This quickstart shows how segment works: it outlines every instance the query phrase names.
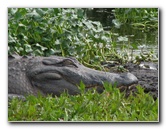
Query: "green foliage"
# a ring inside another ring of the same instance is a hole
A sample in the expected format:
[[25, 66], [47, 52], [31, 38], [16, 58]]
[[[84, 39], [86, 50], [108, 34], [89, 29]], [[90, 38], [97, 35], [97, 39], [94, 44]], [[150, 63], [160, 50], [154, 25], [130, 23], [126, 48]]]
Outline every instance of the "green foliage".
[[111, 38], [110, 33], [105, 32], [100, 22], [94, 22], [86, 19], [83, 9], [79, 9], [47, 8], [8, 8], [8, 37], [9, 55], [15, 52], [21, 55], [26, 55], [30, 54], [35, 55], [48, 56], [53, 54], [65, 56], [73, 56], [79, 59], [81, 62], [84, 61], [88, 63], [95, 63], [93, 62], [104, 60], [104, 54], [110, 50], [109, 46], [111, 42]]
[[[131, 44], [127, 37], [119, 36], [117, 41], [112, 40], [115, 36], [113, 32], [104, 31], [102, 25], [98, 22], [87, 20], [84, 9], [76, 9], [68, 8], [70, 9], [56, 8], [8, 8], [8, 54], [18, 53], [20, 55], [31, 55], [48, 56], [52, 55], [67, 56], [72, 56], [77, 58], [80, 62], [89, 67], [92, 67], [98, 69], [102, 69], [100, 62], [105, 62], [109, 60], [116, 60], [122, 63], [129, 61], [134, 58], [130, 58], [131, 54], [130, 50], [138, 49], [136, 44]], [[130, 9], [120, 8], [116, 8], [114, 11], [116, 19], [113, 23], [119, 26], [123, 23], [130, 23], [134, 26], [141, 29], [143, 28], [138, 25], [141, 24], [146, 24], [145, 30], [147, 27], [154, 28], [158, 25], [158, 9], [142, 9], [134, 8]], [[119, 52], [121, 53], [117, 52], [116, 47], [117, 42], [121, 42], [125, 42], [121, 46], [124, 48]]]
[[46, 97], [42, 97], [40, 94], [38, 97], [32, 96], [28, 96], [24, 102], [15, 98], [9, 103], [8, 114], [8, 120], [11, 121], [158, 121], [158, 99], [154, 100], [152, 96], [148, 94], [144, 93], [143, 89], [139, 86], [137, 87], [138, 91], [135, 96], [131, 95], [126, 98], [125, 93], [121, 93], [118, 88], [107, 83], [104, 84], [105, 90], [102, 94], [98, 94], [95, 90], [85, 92], [85, 86], [82, 82], [80, 85], [81, 94], [74, 96], [66, 94], [68, 93], [64, 93], [59, 97], [54, 98], [50, 96]]
[[140, 29], [145, 31], [149, 31], [153, 29], [158, 29], [158, 8], [117, 8], [113, 11], [116, 19], [113, 21], [116, 26], [119, 27], [120, 27], [121, 24], [125, 23], [129, 23], [135, 28]]

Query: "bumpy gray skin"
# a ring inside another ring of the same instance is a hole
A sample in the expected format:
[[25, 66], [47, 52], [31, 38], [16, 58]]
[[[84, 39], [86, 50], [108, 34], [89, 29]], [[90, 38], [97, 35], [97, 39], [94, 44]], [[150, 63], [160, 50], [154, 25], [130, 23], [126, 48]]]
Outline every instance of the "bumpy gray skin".
[[104, 82], [108, 82], [113, 84], [117, 83], [118, 88], [120, 86], [129, 86], [138, 82], [137, 78], [132, 74], [130, 73], [121, 73], [123, 74], [110, 73], [96, 70], [88, 68], [79, 63], [76, 59], [72, 58], [66, 58], [57, 56], [45, 57], [24, 57], [18, 56], [14, 55], [16, 56], [9, 56], [8, 63], [8, 93], [9, 97], [14, 96], [20, 96], [20, 98], [25, 95], [36, 95], [40, 92], [43, 96], [44, 95], [50, 94], [59, 96], [59, 95], [65, 91], [67, 91], [69, 94], [74, 95], [80, 93], [78, 87], [81, 81], [85, 84], [87, 90], [95, 87], [98, 92], [102, 92], [104, 90], [103, 83]]

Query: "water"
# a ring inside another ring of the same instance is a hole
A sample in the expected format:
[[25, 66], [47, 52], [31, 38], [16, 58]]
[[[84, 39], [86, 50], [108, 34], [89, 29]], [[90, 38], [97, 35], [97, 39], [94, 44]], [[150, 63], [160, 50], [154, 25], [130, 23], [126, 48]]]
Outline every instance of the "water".
[[137, 49], [134, 49], [133, 53], [139, 55], [140, 53], [145, 52], [150, 53], [148, 52], [152, 51], [154, 52], [154, 56], [158, 57], [158, 45], [159, 47], [158, 40], [158, 30], [151, 30], [146, 32], [142, 30], [139, 28], [134, 28], [129, 24], [124, 24], [118, 23], [115, 19], [114, 15], [112, 12], [113, 8], [96, 8], [88, 10], [86, 12], [88, 19], [95, 21], [100, 21], [103, 26], [104, 30], [109, 31], [111, 34], [112, 32], [112, 40], [117, 43], [117, 48], [120, 52], [122, 46], [123, 48], [124, 44], [129, 44], [137, 46]]
[[117, 42], [117, 43], [119, 47], [120, 48], [123, 44], [127, 43], [126, 44], [130, 43], [131, 44], [135, 44], [137, 47], [138, 48], [134, 50], [134, 52], [139, 54], [139, 53], [143, 51], [144, 52], [146, 52], [153, 51], [157, 56], [158, 52], [158, 31], [155, 30], [146, 32], [143, 31], [138, 29], [134, 29], [131, 25], [126, 25], [128, 24], [120, 26], [120, 28], [113, 27], [111, 30], [112, 34], [113, 33], [112, 37], [113, 41]]

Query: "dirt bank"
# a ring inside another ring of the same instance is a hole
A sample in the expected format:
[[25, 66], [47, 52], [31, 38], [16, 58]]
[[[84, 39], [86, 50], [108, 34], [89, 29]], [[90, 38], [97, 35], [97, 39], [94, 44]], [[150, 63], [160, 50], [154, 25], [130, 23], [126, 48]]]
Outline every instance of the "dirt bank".
[[[149, 67], [145, 68], [147, 67], [142, 67], [141, 65], [133, 64], [134, 63], [129, 63], [125, 65], [124, 64], [124, 68], [128, 69], [129, 71], [130, 72], [135, 75], [138, 79], [139, 80], [138, 83], [139, 84], [144, 88], [145, 88], [145, 92], [148, 93], [149, 91], [151, 95], [152, 94], [155, 99], [158, 97], [158, 79], [159, 81], [158, 76], [158, 64], [150, 62], [145, 62], [145, 63], [143, 62], [142, 64], [149, 64], [149, 66], [147, 65]], [[150, 67], [151, 65], [152, 67], [152, 68]]]
[[[138, 84], [135, 84], [131, 86], [130, 90], [134, 92], [136, 91], [136, 90], [135, 86], [139, 84], [146, 90], [143, 90], [147, 93], [151, 93], [149, 94], [153, 95], [153, 96], [155, 100], [158, 96], [158, 79], [159, 81], [158, 74], [158, 65], [157, 63], [147, 62], [141, 62], [141, 64], [138, 64], [128, 63], [124, 65], [123, 64], [123, 68], [124, 68], [129, 72], [135, 75], [138, 79]], [[120, 72], [115, 70], [118, 70], [113, 67], [117, 67], [122, 65], [117, 65], [117, 64], [112, 67], [112, 65], [106, 65], [109, 67], [107, 67], [110, 71], [111, 72]]]

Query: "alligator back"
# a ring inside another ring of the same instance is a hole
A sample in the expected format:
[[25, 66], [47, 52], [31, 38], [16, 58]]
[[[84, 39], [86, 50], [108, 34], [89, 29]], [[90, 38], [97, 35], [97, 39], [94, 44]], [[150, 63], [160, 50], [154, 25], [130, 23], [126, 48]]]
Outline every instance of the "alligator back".
[[37, 88], [32, 86], [26, 74], [27, 72], [27, 68], [26, 70], [29, 60], [31, 60], [27, 57], [22, 58], [18, 56], [13, 56], [11, 57], [10, 55], [8, 62], [8, 94], [13, 94], [24, 95], [28, 94], [37, 95], [38, 90]]

